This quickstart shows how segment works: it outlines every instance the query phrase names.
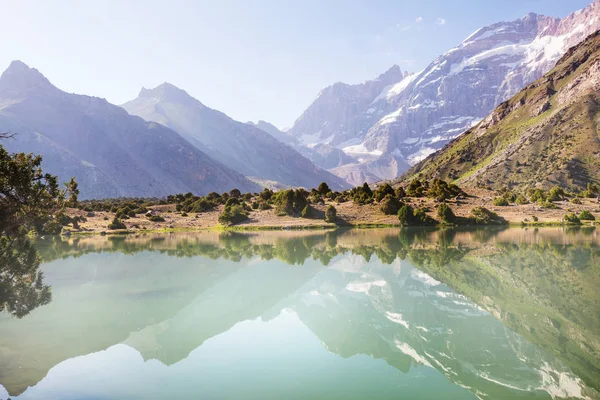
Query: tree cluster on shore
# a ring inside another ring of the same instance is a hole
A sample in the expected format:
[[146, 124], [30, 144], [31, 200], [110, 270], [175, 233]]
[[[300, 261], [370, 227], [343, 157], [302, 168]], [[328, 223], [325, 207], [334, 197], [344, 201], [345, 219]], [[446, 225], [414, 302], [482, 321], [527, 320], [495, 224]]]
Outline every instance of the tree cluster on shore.
[[[40, 260], [37, 252], [31, 243], [30, 238], [36, 235], [60, 233], [63, 225], [70, 224], [78, 225], [80, 219], [66, 216], [65, 209], [77, 205], [79, 192], [76, 181], [72, 179], [61, 188], [57, 177], [43, 172], [41, 168], [42, 157], [24, 153], [10, 154], [0, 145], [0, 311], [5, 311], [16, 317], [21, 318], [40, 305], [47, 304], [51, 299], [51, 292], [49, 286], [44, 284], [43, 275], [39, 268]], [[0, 134], [0, 138], [8, 139], [10, 135]]]

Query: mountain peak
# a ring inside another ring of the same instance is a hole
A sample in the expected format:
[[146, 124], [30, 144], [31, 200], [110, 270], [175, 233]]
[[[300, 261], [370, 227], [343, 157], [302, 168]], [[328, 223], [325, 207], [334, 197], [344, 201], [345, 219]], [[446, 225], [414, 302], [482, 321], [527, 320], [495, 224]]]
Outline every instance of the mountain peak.
[[191, 102], [189, 101], [199, 102], [185, 91], [170, 83], [165, 82], [160, 85], [152, 89], [142, 88], [138, 96], [140, 98], [154, 98], [158, 100], [163, 101], [185, 104]]
[[2, 74], [0, 78], [0, 89], [5, 90], [23, 90], [33, 88], [54, 88], [54, 86], [49, 82], [47, 78], [36, 69], [30, 67], [21, 61], [15, 59]]
[[397, 64], [395, 64], [386, 71], [377, 77], [377, 80], [379, 80], [386, 83], [390, 83], [397, 82], [403, 79], [404, 75], [400, 68]]

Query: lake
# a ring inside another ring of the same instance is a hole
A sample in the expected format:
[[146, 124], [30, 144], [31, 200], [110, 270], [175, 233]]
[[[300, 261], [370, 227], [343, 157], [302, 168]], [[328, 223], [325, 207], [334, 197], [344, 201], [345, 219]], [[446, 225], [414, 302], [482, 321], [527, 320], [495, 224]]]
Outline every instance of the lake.
[[463, 230], [383, 229], [320, 231], [210, 232], [39, 239], [36, 244], [42, 259], [43, 284], [51, 290], [52, 300], [42, 306], [15, 289], [23, 308], [20, 318], [8, 312], [0, 313], [0, 399], [318, 399], [515, 399], [600, 398], [600, 229], [565, 228]]

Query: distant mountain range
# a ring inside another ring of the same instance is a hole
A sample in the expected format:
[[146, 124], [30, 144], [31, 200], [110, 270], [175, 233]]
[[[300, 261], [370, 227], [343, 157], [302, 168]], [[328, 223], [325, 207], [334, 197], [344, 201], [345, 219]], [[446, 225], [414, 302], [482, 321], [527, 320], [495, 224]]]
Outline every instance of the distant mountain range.
[[77, 178], [81, 192], [81, 199], [130, 196], [161, 197], [172, 193], [191, 192], [205, 194], [214, 191], [221, 192], [235, 188], [245, 191], [257, 191], [259, 187], [234, 170], [214, 160], [193, 146], [174, 131], [154, 122], [147, 122], [100, 98], [66, 93], [52, 85], [42, 74], [19, 61], [14, 61], [0, 78], [0, 131], [18, 133], [15, 139], [3, 140], [1, 144], [11, 152], [32, 152], [43, 156], [43, 167], [46, 172], [57, 174], [62, 181], [67, 181], [72, 175]]
[[524, 189], [530, 187], [548, 188], [554, 185], [582, 189], [590, 182], [600, 183], [600, 30], [568, 51], [551, 71], [522, 90], [509, 100], [501, 104], [485, 119], [439, 151], [411, 169], [403, 176], [406, 180], [416, 177], [427, 179], [438, 177], [457, 181], [462, 186], [482, 186], [496, 188]]
[[[178, 192], [207, 193], [211, 191], [222, 192], [236, 187], [243, 191], [257, 191], [262, 186], [277, 188], [292, 187], [312, 188], [325, 180], [335, 191], [363, 183], [394, 179], [485, 118], [494, 108], [549, 71], [566, 51], [600, 28], [600, 0], [595, 0], [589, 6], [562, 19], [532, 14], [511, 22], [501, 22], [479, 29], [458, 45], [436, 59], [422, 71], [410, 74], [394, 66], [374, 80], [356, 85], [337, 83], [324, 89], [290, 129], [284, 132], [265, 121], [242, 123], [206, 106], [183, 90], [167, 83], [152, 89], [142, 89], [137, 98], [119, 107], [99, 98], [65, 93], [52, 85], [42, 74], [20, 62], [13, 62], [0, 79], [0, 130], [18, 133], [17, 139], [1, 141], [10, 152], [21, 151], [42, 154], [44, 169], [65, 181], [74, 175], [79, 182], [83, 198], [131, 196], [162, 196]], [[571, 166], [565, 176], [549, 176], [552, 182], [578, 186], [597, 171], [593, 168], [578, 169]], [[464, 164], [446, 176], [463, 176]], [[463, 161], [453, 159], [446, 167], [455, 167]], [[503, 184], [498, 172], [489, 180]], [[591, 155], [585, 163], [592, 165], [596, 161]], [[473, 152], [474, 161], [480, 162], [479, 153]], [[471, 177], [482, 181], [481, 175]]]
[[[267, 185], [286, 186], [316, 187], [324, 181], [337, 190], [350, 187], [344, 180], [315, 165], [295, 150], [255, 126], [235, 121], [223, 113], [207, 107], [184, 91], [167, 82], [153, 89], [142, 89], [138, 97], [122, 106], [131, 114], [166, 126], [179, 133], [192, 144], [216, 160], [232, 168], [253, 180]], [[263, 129], [277, 129], [263, 121], [261, 125]]]
[[[356, 85], [337, 83], [321, 91], [317, 98], [299, 118], [286, 134], [293, 137], [298, 145], [313, 149], [319, 149], [323, 167], [354, 184], [394, 178], [435, 151], [488, 115], [500, 103], [506, 100], [551, 69], [559, 58], [571, 47], [600, 28], [600, 0], [595, 0], [589, 6], [562, 19], [538, 15], [531, 13], [520, 19], [509, 22], [501, 22], [479, 29], [458, 45], [437, 58], [423, 71], [413, 74], [402, 73], [396, 65], [375, 80]], [[327, 152], [335, 153], [333, 159], [341, 161], [333, 166]], [[347, 154], [347, 158], [339, 157], [340, 150]], [[312, 160], [320, 165], [318, 156]]]

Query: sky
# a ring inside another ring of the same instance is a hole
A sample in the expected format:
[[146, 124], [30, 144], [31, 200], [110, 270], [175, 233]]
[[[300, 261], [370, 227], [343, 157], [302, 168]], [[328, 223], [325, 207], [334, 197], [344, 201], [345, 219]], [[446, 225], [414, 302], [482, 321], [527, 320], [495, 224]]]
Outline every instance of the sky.
[[153, 88], [164, 82], [175, 84], [208, 106], [219, 110], [240, 121], [267, 120], [280, 128], [290, 127], [323, 88], [340, 81], [352, 84], [375, 78], [395, 64], [410, 72], [422, 70], [436, 57], [456, 45], [478, 28], [496, 22], [518, 19], [529, 12], [561, 17], [586, 6], [591, 0], [257, 0], [168, 0], [104, 0], [100, 1], [54, 0], [0, 0], [0, 69], [5, 70], [12, 60], [20, 60], [37, 69], [59, 88], [68, 92], [102, 97], [115, 104], [121, 104], [136, 97], [142, 87]]

